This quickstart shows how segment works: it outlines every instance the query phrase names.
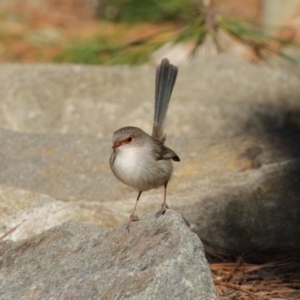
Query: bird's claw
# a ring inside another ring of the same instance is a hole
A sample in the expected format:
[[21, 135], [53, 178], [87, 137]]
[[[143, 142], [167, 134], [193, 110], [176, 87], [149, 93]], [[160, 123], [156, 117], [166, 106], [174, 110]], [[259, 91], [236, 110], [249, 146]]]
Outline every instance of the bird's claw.
[[134, 216], [130, 217], [131, 221], [136, 222], [134, 221], [139, 221], [139, 219], [137, 215], [132, 215]]
[[161, 209], [155, 214], [155, 217], [158, 218], [160, 216], [165, 214], [167, 208], [168, 210], [169, 208], [170, 207], [166, 204], [167, 205], [162, 205]]
[[140, 221], [139, 220], [139, 219], [137, 215], [131, 215], [127, 226], [126, 225], [126, 230], [129, 234], [130, 232], [130, 227], [132, 222]]

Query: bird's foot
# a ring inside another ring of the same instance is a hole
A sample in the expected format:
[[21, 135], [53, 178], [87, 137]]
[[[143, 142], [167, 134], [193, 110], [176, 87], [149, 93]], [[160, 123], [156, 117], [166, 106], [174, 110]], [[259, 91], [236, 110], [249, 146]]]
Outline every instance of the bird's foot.
[[170, 207], [166, 204], [162, 204], [161, 208], [155, 215], [156, 219], [157, 218], [160, 216], [165, 214], [167, 208], [168, 210], [169, 208]]
[[130, 233], [130, 227], [132, 222], [139, 221], [139, 219], [137, 215], [130, 215], [130, 218], [128, 224], [126, 228], [127, 232]]

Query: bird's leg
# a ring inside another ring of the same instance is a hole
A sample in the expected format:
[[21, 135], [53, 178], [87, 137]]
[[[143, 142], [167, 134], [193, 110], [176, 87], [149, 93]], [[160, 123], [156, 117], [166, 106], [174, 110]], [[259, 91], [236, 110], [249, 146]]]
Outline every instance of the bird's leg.
[[167, 186], [168, 182], [166, 182], [164, 186], [164, 200], [161, 206], [161, 208], [155, 215], [155, 216], [157, 219], [160, 215], [164, 215], [163, 214], [167, 211], [165, 210], [169, 208], [166, 202], [167, 188]]
[[130, 232], [130, 227], [132, 222], [134, 221], [138, 221], [139, 219], [137, 215], [135, 215], [135, 213], [139, 199], [142, 192], [143, 191], [139, 191], [138, 197], [137, 197], [135, 205], [131, 214], [130, 217], [128, 224], [126, 228], [127, 231]]

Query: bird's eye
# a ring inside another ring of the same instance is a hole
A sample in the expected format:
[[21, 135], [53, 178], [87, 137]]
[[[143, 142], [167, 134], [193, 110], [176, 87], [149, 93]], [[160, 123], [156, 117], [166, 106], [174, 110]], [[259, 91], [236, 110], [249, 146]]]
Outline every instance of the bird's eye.
[[132, 141], [132, 137], [131, 136], [127, 139], [127, 143], [128, 141], [129, 143]]

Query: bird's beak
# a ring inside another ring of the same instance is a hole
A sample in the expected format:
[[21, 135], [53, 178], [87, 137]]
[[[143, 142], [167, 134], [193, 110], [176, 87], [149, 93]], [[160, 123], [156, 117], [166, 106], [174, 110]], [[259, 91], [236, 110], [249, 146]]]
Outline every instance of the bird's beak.
[[122, 142], [115, 142], [112, 147], [112, 149], [114, 149], [122, 145]]

